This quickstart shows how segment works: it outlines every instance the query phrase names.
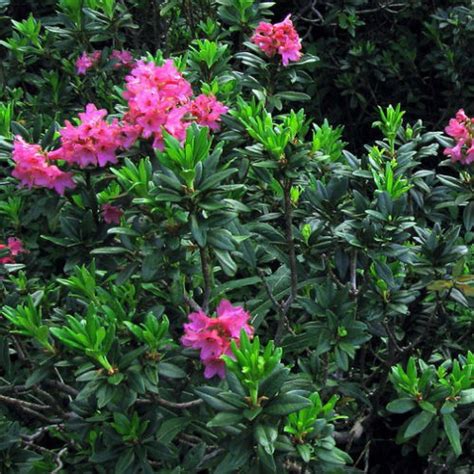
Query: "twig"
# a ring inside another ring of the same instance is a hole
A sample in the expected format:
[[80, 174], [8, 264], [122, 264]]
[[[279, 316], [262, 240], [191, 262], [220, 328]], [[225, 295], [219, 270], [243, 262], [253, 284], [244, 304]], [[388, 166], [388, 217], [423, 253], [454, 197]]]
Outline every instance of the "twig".
[[22, 408], [27, 408], [33, 410], [38, 410], [42, 411], [47, 410], [51, 410], [52, 407], [51, 407], [47, 405], [43, 405], [22, 400], [5, 396], [4, 395], [0, 395], [0, 402], [3, 402], [10, 405]]
[[56, 428], [60, 429], [64, 428], [64, 424], [60, 423], [58, 424], [53, 424], [41, 427], [32, 434], [30, 435], [22, 435], [23, 440], [27, 442], [32, 442], [36, 440], [41, 438], [45, 433], [49, 431], [49, 429]]
[[62, 460], [62, 456], [67, 452], [68, 448], [67, 447], [63, 447], [54, 457], [55, 457], [55, 462], [57, 463], [57, 467], [50, 473], [53, 474], [58, 474], [62, 468], [63, 468], [64, 464]]
[[208, 253], [205, 247], [199, 247], [202, 271], [203, 275], [204, 283], [204, 293], [202, 305], [203, 312], [207, 312], [209, 308], [209, 302], [211, 290], [211, 282], [209, 264], [209, 258]]
[[354, 467], [356, 467], [362, 459], [363, 457], [365, 460], [365, 464], [364, 473], [366, 473], [368, 472], [367, 467], [368, 469], [368, 456], [370, 452], [370, 445], [371, 441], [369, 440], [366, 444], [363, 450], [357, 460], [354, 464]]
[[346, 288], [346, 285], [339, 280], [339, 279], [333, 271], [331, 267], [328, 259], [326, 255], [327, 254], [322, 254], [321, 257], [325, 265], [325, 269], [331, 278], [336, 284], [339, 288]]
[[55, 469], [50, 474], [58, 474], [64, 466], [64, 464], [62, 460], [62, 456], [68, 451], [68, 447], [63, 447], [57, 454], [53, 451], [42, 446], [36, 444], [31, 441], [24, 440], [25, 445], [41, 452], [49, 455], [53, 457], [54, 461], [57, 465]]
[[357, 260], [358, 254], [357, 250], [354, 250], [353, 253], [351, 260], [350, 267], [350, 273], [351, 289], [351, 293], [354, 297], [358, 295], [357, 280]]
[[391, 362], [393, 359], [394, 353], [393, 349], [398, 350], [396, 351], [401, 352], [403, 351], [398, 344], [398, 342], [387, 321], [383, 321], [383, 325], [389, 339], [389, 358]]
[[21, 345], [20, 341], [14, 336], [12, 336], [12, 339], [15, 346], [16, 351], [20, 360], [21, 361], [25, 361], [26, 359], [25, 353]]
[[194, 299], [185, 293], [183, 294], [183, 298], [186, 304], [195, 311], [198, 312], [202, 311], [202, 308], [198, 305]]
[[160, 405], [168, 408], [179, 409], [186, 409], [203, 404], [203, 400], [201, 399], [192, 400], [188, 402], [184, 402], [178, 403], [174, 402], [158, 397], [154, 397], [150, 399], [137, 399], [137, 403], [146, 405], [147, 404], [151, 404], [156, 403]]
[[267, 294], [269, 298], [273, 304], [275, 306], [279, 309], [281, 309], [281, 305], [280, 304], [273, 295], [272, 290], [268, 282], [265, 277], [265, 275], [262, 269], [258, 269], [258, 273], [264, 285]]
[[218, 456], [225, 451], [223, 448], [219, 448], [214, 451], [210, 452], [210, 453], [205, 455], [200, 462], [196, 468], [198, 470], [202, 469], [201, 468], [201, 466], [205, 465], [205, 463], [213, 459]]

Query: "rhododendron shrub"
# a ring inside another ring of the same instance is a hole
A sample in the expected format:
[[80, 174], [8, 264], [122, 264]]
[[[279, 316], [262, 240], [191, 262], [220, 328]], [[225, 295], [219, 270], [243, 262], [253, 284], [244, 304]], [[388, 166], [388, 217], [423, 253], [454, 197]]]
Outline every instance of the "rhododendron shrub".
[[[430, 117], [443, 131], [417, 120], [416, 94], [407, 94], [407, 103], [370, 107], [372, 95], [365, 97], [371, 127], [355, 113], [339, 113], [341, 125], [324, 117], [353, 98], [352, 69], [344, 68], [343, 81], [334, 69], [333, 85], [312, 93], [327, 65], [308, 52], [316, 48], [305, 41], [324, 21], [332, 21], [335, 35], [320, 40], [328, 50], [342, 29], [348, 41], [371, 19], [373, 7], [357, 16], [358, 6], [307, 26], [314, 9], [290, 13], [266, 2], [154, 2], [143, 17], [143, 2], [87, 2], [44, 2], [45, 21], [32, 17], [16, 19], [2, 51], [0, 134], [0, 472], [206, 473], [365, 472], [418, 472], [473, 471], [472, 452], [474, 260], [473, 112], [468, 101]], [[348, 65], [370, 56], [375, 69], [380, 59], [365, 42], [344, 59]], [[12, 3], [0, 8], [5, 32], [8, 14], [20, 11]], [[389, 64], [395, 47], [389, 43], [383, 57]], [[375, 98], [386, 87], [371, 83]], [[180, 19], [168, 29], [170, 16]], [[344, 94], [336, 94], [344, 80]]]

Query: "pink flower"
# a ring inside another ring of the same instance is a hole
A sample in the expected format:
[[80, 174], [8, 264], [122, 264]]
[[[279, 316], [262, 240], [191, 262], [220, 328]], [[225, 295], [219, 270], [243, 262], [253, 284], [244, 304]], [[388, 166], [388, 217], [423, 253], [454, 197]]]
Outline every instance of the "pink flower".
[[111, 54], [111, 59], [116, 60], [116, 64], [115, 62], [114, 68], [118, 69], [122, 67], [132, 68], [134, 61], [132, 54], [129, 51], [123, 50], [122, 51], [118, 50], [113, 50]]
[[445, 147], [444, 154], [450, 157], [453, 162], [458, 161], [464, 165], [468, 165], [474, 163], [474, 118], [469, 118], [462, 108], [456, 113], [455, 118], [449, 120], [449, 125], [445, 128], [445, 132], [454, 139], [455, 145], [452, 147]]
[[63, 195], [66, 188], [74, 188], [75, 184], [70, 173], [64, 172], [54, 165], [49, 164], [50, 157], [39, 145], [26, 143], [22, 137], [17, 136], [14, 141], [12, 157], [15, 162], [15, 167], [11, 175], [19, 180], [22, 185], [30, 188], [35, 187], [44, 187], [55, 190], [59, 194]]
[[84, 168], [90, 165], [102, 167], [109, 163], [117, 163], [117, 158], [116, 154], [120, 148], [125, 148], [131, 145], [136, 137], [132, 132], [132, 127], [128, 125], [122, 127], [116, 119], [109, 123], [105, 119], [107, 112], [104, 108], [98, 110], [94, 104], [87, 104], [85, 113], [79, 113], [80, 123], [75, 126], [68, 121], [65, 122], [65, 127], [60, 131], [61, 139], [61, 147], [50, 153], [50, 157], [54, 159], [61, 159]]
[[101, 51], [94, 51], [89, 55], [85, 50], [81, 56], [77, 59], [75, 63], [76, 69], [77, 74], [81, 75], [85, 75], [88, 70], [97, 64], [101, 56]]
[[445, 129], [445, 132], [450, 136], [454, 138], [461, 139], [459, 138], [466, 139], [468, 138], [468, 130], [465, 125], [461, 122], [459, 122], [455, 119], [450, 119], [449, 124]]
[[253, 35], [251, 41], [259, 47], [268, 57], [273, 57], [276, 53], [281, 56], [283, 65], [287, 66], [290, 61], [298, 61], [301, 57], [301, 41], [295, 29], [291, 20], [291, 15], [289, 15], [281, 22], [273, 25], [266, 22], [260, 22]]
[[7, 264], [15, 262], [14, 257], [22, 253], [27, 253], [27, 250], [24, 249], [22, 241], [11, 236], [8, 240], [8, 245], [0, 244], [0, 250], [9, 249], [9, 255], [0, 258], [0, 264]]
[[187, 109], [190, 114], [195, 118], [197, 123], [200, 125], [208, 127], [214, 131], [219, 129], [220, 116], [228, 112], [228, 107], [224, 106], [221, 102], [217, 101], [215, 97], [201, 94], [188, 104]]
[[22, 253], [27, 253], [27, 249], [24, 249], [23, 243], [20, 239], [13, 237], [9, 237], [7, 243], [8, 241], [8, 248], [10, 249], [11, 255], [15, 257], [16, 256]]
[[[9, 254], [8, 256], [0, 257], [0, 264], [7, 264], [14, 263], [14, 261]], [[9, 248], [6, 245], [2, 244], [0, 244], [0, 250], [4, 250]]]
[[191, 313], [188, 317], [190, 322], [184, 325], [185, 333], [181, 340], [184, 346], [200, 350], [200, 357], [205, 367], [204, 378], [212, 378], [215, 374], [224, 379], [225, 373], [225, 364], [221, 357], [223, 354], [233, 357], [231, 350], [231, 341], [239, 342], [240, 332], [243, 329], [249, 336], [253, 335], [254, 329], [249, 324], [250, 315], [241, 306], [232, 306], [230, 302], [226, 300], [222, 300], [217, 309], [217, 318], [213, 318], [209, 317], [202, 311]]
[[123, 214], [123, 210], [120, 207], [114, 206], [108, 203], [107, 203], [102, 206], [102, 213], [104, 220], [107, 224], [118, 224], [120, 223], [120, 219]]

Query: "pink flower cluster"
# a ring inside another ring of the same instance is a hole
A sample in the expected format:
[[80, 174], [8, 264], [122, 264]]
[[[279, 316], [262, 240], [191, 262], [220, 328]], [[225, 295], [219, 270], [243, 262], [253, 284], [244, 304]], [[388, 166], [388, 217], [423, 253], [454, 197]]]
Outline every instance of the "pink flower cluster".
[[101, 206], [101, 208], [104, 221], [108, 224], [118, 224], [120, 223], [120, 219], [124, 212], [123, 211], [120, 207], [112, 205], [108, 203], [107, 203]]
[[448, 126], [444, 129], [446, 133], [455, 140], [455, 146], [444, 149], [444, 154], [450, 157], [453, 162], [459, 161], [463, 164], [468, 165], [474, 162], [474, 118], [471, 118], [466, 115], [463, 109], [460, 109], [456, 114], [455, 118], [451, 119]]
[[241, 306], [232, 306], [230, 302], [226, 300], [222, 300], [217, 309], [217, 318], [208, 317], [205, 313], [201, 311], [189, 314], [189, 319], [190, 323], [184, 325], [185, 333], [181, 340], [184, 346], [200, 350], [200, 357], [205, 367], [204, 378], [212, 378], [215, 374], [224, 379], [225, 373], [225, 364], [221, 357], [223, 355], [233, 356], [230, 345], [231, 341], [239, 342], [240, 334], [242, 328], [251, 337], [254, 331], [253, 327], [249, 325], [250, 315]]
[[[75, 65], [76, 69], [76, 73], [80, 75], [85, 75], [89, 69], [97, 65], [102, 55], [102, 52], [96, 50], [91, 53], [83, 52], [80, 57], [76, 59]], [[129, 51], [123, 50], [113, 50], [111, 54], [109, 59], [113, 60], [115, 61], [114, 68], [118, 69], [122, 67], [130, 68], [133, 66], [134, 60], [132, 55]]]
[[61, 170], [56, 166], [49, 163], [50, 157], [38, 144], [28, 144], [21, 136], [17, 136], [14, 141], [13, 153], [12, 156], [15, 163], [15, 167], [11, 175], [21, 181], [21, 185], [31, 188], [35, 186], [53, 189], [58, 193], [63, 195], [66, 188], [74, 188], [75, 184], [70, 173], [65, 172]]
[[194, 121], [201, 125], [208, 126], [213, 130], [217, 129], [221, 115], [227, 112], [228, 108], [211, 96], [200, 95], [192, 101], [192, 89], [190, 83], [184, 79], [171, 60], [167, 60], [162, 66], [158, 66], [151, 62], [138, 61], [133, 68], [131, 74], [126, 77], [126, 89], [123, 95], [128, 102], [129, 109], [124, 118], [127, 123], [139, 127], [142, 138], [153, 138], [153, 147], [161, 149], [163, 145], [163, 131], [168, 132], [180, 141], [184, 140], [187, 127]]
[[81, 75], [85, 75], [88, 70], [96, 65], [99, 61], [101, 57], [102, 52], [96, 50], [89, 54], [85, 50], [82, 54], [75, 62], [76, 70], [77, 74]]
[[5, 264], [14, 263], [14, 257], [22, 253], [27, 253], [27, 250], [24, 249], [23, 244], [21, 240], [13, 237], [9, 237], [6, 245], [4, 244], [0, 244], [0, 250], [9, 249], [9, 255], [4, 257], [0, 257], [0, 264]]
[[259, 47], [268, 57], [273, 57], [276, 53], [281, 56], [283, 65], [287, 66], [290, 61], [298, 61], [301, 57], [301, 41], [294, 27], [289, 15], [281, 22], [273, 25], [267, 22], [260, 22], [253, 35], [251, 41]]
[[118, 69], [122, 67], [130, 68], [132, 67], [134, 63], [134, 59], [132, 55], [129, 51], [125, 50], [113, 50], [111, 54], [110, 59], [112, 59], [116, 61], [114, 68]]
[[122, 125], [115, 119], [109, 123], [105, 119], [108, 112], [104, 109], [97, 109], [94, 104], [88, 104], [84, 113], [79, 113], [80, 123], [74, 127], [69, 121], [65, 121], [65, 127], [60, 131], [61, 139], [61, 147], [48, 155], [52, 158], [64, 160], [71, 164], [77, 164], [81, 169], [91, 165], [103, 167], [108, 163], [117, 163], [116, 153], [121, 148], [129, 148], [137, 138], [136, 128], [127, 124]]

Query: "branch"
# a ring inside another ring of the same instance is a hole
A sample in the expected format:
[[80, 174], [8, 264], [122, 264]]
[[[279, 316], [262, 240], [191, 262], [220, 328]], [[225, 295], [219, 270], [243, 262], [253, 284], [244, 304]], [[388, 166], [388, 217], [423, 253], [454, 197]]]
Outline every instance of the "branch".
[[54, 380], [48, 380], [44, 381], [45, 384], [55, 388], [65, 393], [74, 397], [75, 397], [79, 394], [78, 390], [62, 382], [61, 382]]
[[283, 303], [282, 308], [285, 315], [296, 298], [297, 294], [298, 279], [297, 274], [297, 267], [295, 249], [292, 225], [293, 225], [292, 218], [292, 206], [290, 193], [291, 189], [291, 180], [287, 180], [284, 187], [284, 206], [286, 239], [287, 241], [289, 256], [290, 278], [290, 294], [287, 300]]

